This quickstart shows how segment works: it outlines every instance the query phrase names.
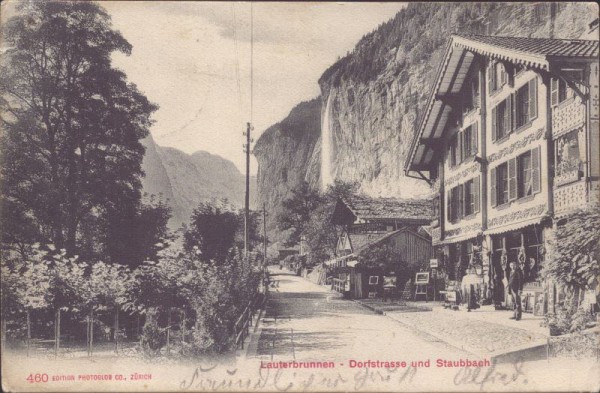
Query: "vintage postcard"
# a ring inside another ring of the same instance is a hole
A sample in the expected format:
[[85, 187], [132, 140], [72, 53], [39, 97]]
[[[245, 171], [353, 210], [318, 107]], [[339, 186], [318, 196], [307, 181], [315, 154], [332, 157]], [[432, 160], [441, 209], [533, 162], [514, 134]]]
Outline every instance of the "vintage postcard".
[[257, 2], [6, 0], [0, 6], [0, 214], [2, 389], [8, 392], [329, 392], [600, 391], [600, 232], [599, 11], [597, 3], [575, 2]]

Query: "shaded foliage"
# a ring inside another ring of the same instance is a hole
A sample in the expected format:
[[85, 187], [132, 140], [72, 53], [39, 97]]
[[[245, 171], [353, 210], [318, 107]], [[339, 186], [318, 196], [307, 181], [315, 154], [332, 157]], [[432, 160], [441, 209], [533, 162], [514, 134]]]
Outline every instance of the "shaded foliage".
[[282, 210], [277, 218], [279, 230], [292, 230], [287, 240], [286, 245], [291, 246], [298, 244], [308, 224], [311, 215], [317, 208], [323, 204], [324, 200], [323, 196], [316, 190], [311, 188], [307, 182], [302, 182], [291, 191], [291, 196], [282, 202]]
[[545, 262], [542, 271], [544, 277], [552, 279], [558, 283], [572, 290], [583, 290], [587, 288], [595, 288], [598, 284], [600, 273], [600, 209], [597, 205], [586, 210], [579, 210], [566, 217], [565, 222], [557, 226], [556, 236], [552, 243], [553, 252]]
[[[214, 201], [200, 203], [193, 213], [189, 225], [184, 231], [184, 247], [187, 252], [199, 252], [204, 260], [209, 261], [213, 260], [218, 263], [223, 263], [228, 256], [230, 251], [236, 246], [242, 248], [244, 244], [244, 232], [245, 222], [243, 211], [238, 210], [226, 200]], [[250, 243], [254, 244], [263, 239], [259, 234], [259, 212], [251, 212], [248, 228]]]
[[3, 53], [0, 69], [0, 103], [4, 133], [0, 136], [2, 197], [2, 238], [5, 247], [17, 248], [35, 241], [51, 243], [73, 255], [80, 252], [90, 255], [100, 250], [82, 248], [100, 242], [110, 249], [110, 241], [121, 236], [113, 232], [121, 228], [124, 219], [134, 218], [139, 205], [144, 148], [139, 141], [147, 135], [151, 124], [150, 115], [157, 108], [127, 80], [122, 72], [112, 67], [111, 57], [115, 50], [129, 55], [132, 46], [116, 31], [112, 30], [108, 14], [97, 4], [90, 2], [40, 2], [30, 1], [19, 4], [20, 13], [5, 24], [3, 34], [8, 50]]

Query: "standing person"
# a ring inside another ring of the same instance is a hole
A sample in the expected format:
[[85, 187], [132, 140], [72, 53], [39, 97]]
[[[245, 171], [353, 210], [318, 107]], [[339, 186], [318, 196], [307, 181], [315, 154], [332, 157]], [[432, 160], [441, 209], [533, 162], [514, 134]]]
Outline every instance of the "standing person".
[[522, 315], [522, 310], [521, 297], [523, 286], [524, 277], [522, 272], [515, 262], [510, 262], [510, 273], [508, 283], [509, 290], [513, 301], [514, 315], [511, 319], [520, 320]]

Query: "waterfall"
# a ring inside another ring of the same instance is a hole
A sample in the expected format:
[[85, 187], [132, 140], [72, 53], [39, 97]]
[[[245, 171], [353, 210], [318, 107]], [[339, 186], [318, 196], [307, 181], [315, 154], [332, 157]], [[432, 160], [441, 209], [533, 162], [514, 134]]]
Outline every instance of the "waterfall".
[[323, 191], [325, 191], [328, 185], [333, 184], [332, 169], [332, 158], [333, 142], [330, 117], [331, 108], [333, 97], [331, 90], [326, 105], [325, 111], [322, 117], [321, 134], [321, 183]]

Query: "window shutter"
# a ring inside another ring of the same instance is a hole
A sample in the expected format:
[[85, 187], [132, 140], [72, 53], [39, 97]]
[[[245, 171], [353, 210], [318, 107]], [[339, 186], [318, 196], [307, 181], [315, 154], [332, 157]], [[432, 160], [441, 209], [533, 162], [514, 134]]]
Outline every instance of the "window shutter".
[[540, 148], [539, 146], [531, 150], [531, 165], [532, 187], [532, 193], [536, 193], [541, 191], [541, 173], [540, 162], [541, 164], [540, 155]]
[[452, 190], [449, 190], [447, 193], [447, 207], [446, 205], [447, 211], [447, 220], [448, 222], [452, 222], [452, 211], [453, 207], [452, 194]]
[[492, 124], [491, 128], [492, 136], [492, 141], [495, 141], [497, 138], [497, 131], [496, 127], [497, 119], [497, 107], [494, 107], [492, 110]]
[[491, 95], [494, 90], [494, 74], [495, 76], [494, 62], [492, 61], [491, 60], [488, 66], [488, 95]]
[[472, 147], [471, 155], [476, 155], [478, 151], [478, 122], [475, 122], [471, 127], [471, 149]]
[[457, 142], [457, 154], [456, 152], [457, 159], [457, 163], [461, 163], [463, 161], [463, 157], [462, 150], [463, 150], [462, 141], [463, 137], [462, 132], [460, 132], [456, 134]]
[[473, 100], [473, 107], [477, 108], [480, 107], [480, 102], [479, 104], [480, 99], [479, 94], [479, 84], [478, 75], [475, 80], [473, 82], [471, 86], [472, 86]]
[[472, 198], [474, 206], [474, 210], [472, 211], [477, 214], [480, 210], [480, 177], [478, 176], [473, 179], [472, 190]]
[[496, 168], [492, 168], [490, 172], [490, 191], [491, 195], [490, 196], [491, 202], [491, 206], [493, 207], [497, 205], [497, 185], [496, 172]]
[[458, 217], [459, 219], [463, 217], [465, 212], [464, 205], [464, 191], [465, 185], [461, 183], [458, 187]]
[[529, 82], [529, 119], [530, 121], [536, 118], [537, 118], [537, 77], [536, 77]]
[[500, 82], [500, 86], [504, 86], [506, 84], [507, 80], [507, 74], [505, 69], [504, 64], [500, 63], [499, 67], [500, 73], [500, 78], [501, 78]]
[[510, 123], [507, 129], [511, 132], [516, 129], [517, 129], [517, 103], [519, 102], [519, 98], [518, 96], [519, 91], [517, 90], [512, 94], [508, 97], [507, 106], [510, 113], [509, 115], [508, 115], [510, 119]]
[[517, 199], [517, 171], [516, 158], [513, 158], [508, 161], [508, 174], [509, 180], [508, 184], [509, 188], [509, 201]]
[[559, 84], [558, 79], [554, 78], [551, 78], [551, 105], [554, 106], [558, 104], [559, 96]]
[[[590, 163], [590, 175], [594, 177], [600, 176], [600, 133], [598, 132], [598, 128], [594, 129], [596, 130], [590, 133], [590, 151], [591, 153], [589, 157]], [[596, 68], [597, 71], [597, 65]]]
[[443, 194], [441, 191], [438, 195], [437, 199], [436, 197], [437, 209], [438, 215], [434, 218], [440, 220], [440, 224], [443, 220], [444, 215], [443, 212]]
[[506, 126], [506, 134], [507, 134], [513, 131], [515, 127], [514, 126], [513, 119], [517, 116], [514, 116], [513, 111], [514, 106], [513, 103], [515, 100], [514, 94], [512, 94], [507, 97], [506, 105], [507, 121], [505, 124]]

